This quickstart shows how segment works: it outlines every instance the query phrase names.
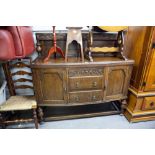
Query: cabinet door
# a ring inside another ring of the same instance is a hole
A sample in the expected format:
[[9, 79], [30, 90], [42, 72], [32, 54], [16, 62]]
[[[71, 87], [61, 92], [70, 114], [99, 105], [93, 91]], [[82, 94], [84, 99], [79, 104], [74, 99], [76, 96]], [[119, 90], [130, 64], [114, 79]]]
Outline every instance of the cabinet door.
[[62, 104], [66, 103], [66, 90], [67, 92], [66, 84], [66, 71], [61, 69], [42, 69], [40, 73], [40, 85], [41, 93], [42, 103], [45, 104]]
[[144, 90], [147, 91], [154, 91], [155, 89], [155, 49], [153, 49], [153, 54], [152, 59], [150, 65], [149, 72], [148, 70], [148, 75], [146, 81], [146, 85]]
[[129, 81], [131, 73], [131, 68], [127, 66], [117, 66], [115, 67], [108, 67], [106, 71], [107, 72], [106, 77], [106, 82], [105, 80], [106, 86], [105, 92], [106, 100], [123, 99], [127, 94]]

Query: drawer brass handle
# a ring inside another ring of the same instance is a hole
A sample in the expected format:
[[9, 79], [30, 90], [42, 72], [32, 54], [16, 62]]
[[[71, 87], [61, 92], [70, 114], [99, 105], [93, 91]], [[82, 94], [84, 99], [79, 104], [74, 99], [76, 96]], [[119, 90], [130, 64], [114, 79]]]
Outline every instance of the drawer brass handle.
[[77, 87], [75, 88], [79, 88], [79, 82], [76, 82], [75, 86]]
[[79, 97], [77, 95], [75, 98], [76, 103], [77, 102], [79, 101]]
[[97, 86], [97, 82], [93, 82], [92, 86], [93, 84], [93, 87], [95, 87]]
[[93, 96], [92, 99], [93, 101], [96, 100], [96, 96]]
[[67, 90], [67, 88], [65, 86], [64, 89], [65, 93]]
[[151, 107], [154, 106], [154, 102], [151, 102], [150, 105]]
[[85, 73], [88, 73], [88, 70], [86, 70]]

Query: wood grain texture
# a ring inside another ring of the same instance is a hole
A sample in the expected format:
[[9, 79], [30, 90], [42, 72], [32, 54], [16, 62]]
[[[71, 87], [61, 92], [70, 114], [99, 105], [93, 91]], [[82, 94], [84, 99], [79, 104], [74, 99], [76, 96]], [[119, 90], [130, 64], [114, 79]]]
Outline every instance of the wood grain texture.
[[150, 120], [154, 119], [155, 113], [154, 109], [155, 105], [154, 106], [155, 98], [155, 74], [154, 70], [155, 66], [155, 53], [154, 44], [155, 30], [153, 26], [147, 26], [141, 27], [137, 26], [139, 27], [129, 27], [128, 35], [128, 39], [127, 50], [132, 51], [130, 52], [129, 53], [129, 58], [131, 58], [135, 60], [135, 64], [133, 68], [133, 70], [132, 75], [129, 92], [130, 90], [129, 96], [127, 109], [125, 113], [125, 115], [129, 121], [133, 121], [134, 122]]
[[146, 78], [146, 85], [144, 90], [147, 91], [155, 91], [155, 70], [154, 72], [155, 68], [155, 49], [152, 49], [152, 53], [153, 53], [152, 57], [150, 61], [150, 65], [147, 77]]
[[62, 62], [61, 64], [59, 58], [53, 62], [49, 61], [48, 63], [42, 63], [41, 59], [37, 61], [31, 65], [33, 72], [34, 88], [35, 86], [36, 97], [39, 105], [44, 106], [61, 106], [59, 105], [66, 106], [101, 103], [116, 100], [122, 100], [127, 98], [128, 83], [129, 83], [130, 75], [132, 69], [133, 61], [129, 60], [125, 61], [120, 59], [115, 59], [115, 62], [112, 57], [106, 60], [108, 61], [100, 61], [85, 63], [72, 63], [68, 62], [69, 63]]

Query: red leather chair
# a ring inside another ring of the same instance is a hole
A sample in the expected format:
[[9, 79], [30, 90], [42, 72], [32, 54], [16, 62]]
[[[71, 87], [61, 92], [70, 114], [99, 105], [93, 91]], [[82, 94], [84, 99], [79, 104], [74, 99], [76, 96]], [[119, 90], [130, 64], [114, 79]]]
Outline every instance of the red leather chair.
[[0, 60], [10, 60], [15, 58], [15, 49], [13, 39], [11, 33], [6, 30], [0, 30]]
[[0, 60], [10, 60], [18, 58], [23, 58], [29, 55], [34, 52], [35, 49], [33, 37], [32, 28], [28, 26], [2, 26], [4, 27], [0, 27]]

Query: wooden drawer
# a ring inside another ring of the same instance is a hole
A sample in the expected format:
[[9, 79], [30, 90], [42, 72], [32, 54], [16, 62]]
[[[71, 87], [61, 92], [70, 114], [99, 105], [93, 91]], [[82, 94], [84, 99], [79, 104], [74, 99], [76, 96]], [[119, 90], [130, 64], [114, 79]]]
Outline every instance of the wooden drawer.
[[103, 76], [99, 76], [93, 77], [85, 76], [87, 77], [75, 77], [69, 78], [69, 91], [85, 90], [92, 89], [103, 89]]
[[69, 103], [86, 103], [90, 102], [94, 103], [92, 102], [102, 101], [103, 99], [103, 91], [84, 91], [82, 92], [73, 92], [69, 93]]
[[155, 97], [145, 97], [143, 101], [142, 108], [142, 110], [151, 110], [155, 109]]

